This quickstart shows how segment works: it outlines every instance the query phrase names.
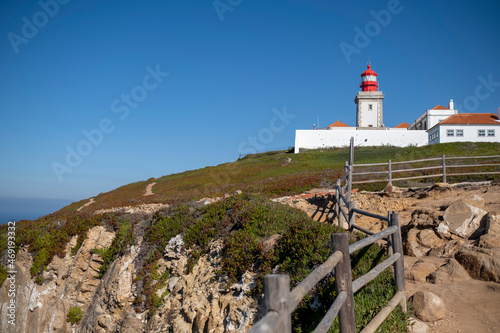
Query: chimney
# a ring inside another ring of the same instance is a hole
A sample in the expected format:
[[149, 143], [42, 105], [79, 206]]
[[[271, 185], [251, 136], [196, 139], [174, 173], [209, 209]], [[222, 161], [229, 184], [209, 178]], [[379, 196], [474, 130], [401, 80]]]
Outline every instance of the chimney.
[[454, 104], [453, 99], [450, 99], [449, 106], [448, 104], [448, 109], [453, 110], [454, 110]]

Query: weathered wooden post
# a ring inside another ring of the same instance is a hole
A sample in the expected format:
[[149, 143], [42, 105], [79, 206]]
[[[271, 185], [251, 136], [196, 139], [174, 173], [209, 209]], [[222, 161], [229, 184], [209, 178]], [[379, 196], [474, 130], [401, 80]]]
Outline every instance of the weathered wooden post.
[[388, 181], [391, 185], [392, 183], [392, 174], [391, 161], [389, 158], [388, 163]]
[[340, 178], [339, 180], [338, 178], [336, 181], [336, 190], [335, 197], [336, 201], [335, 206], [335, 211], [338, 221], [339, 228], [340, 227], [344, 227], [344, 217], [341, 211], [341, 203], [342, 205], [341, 198], [341, 191], [342, 191]]
[[339, 312], [339, 323], [340, 333], [351, 333], [356, 332], [356, 326], [354, 308], [354, 302], [352, 286], [351, 264], [349, 250], [348, 237], [347, 233], [336, 233], [332, 235], [332, 242], [333, 252], [337, 251], [341, 251], [343, 254], [342, 260], [337, 265], [335, 269], [335, 289], [338, 296], [343, 290], [347, 293], [347, 297]]
[[349, 201], [348, 204], [348, 215], [349, 219], [348, 223], [349, 227], [349, 230], [352, 231], [353, 227], [355, 224], [355, 213], [352, 209], [356, 208], [356, 202], [354, 201]]
[[445, 183], [447, 182], [446, 171], [445, 154], [442, 154], [442, 182]]
[[[394, 249], [393, 245], [392, 238], [390, 235], [388, 238], [387, 236], [387, 241], [388, 255], [391, 256], [394, 254]], [[393, 212], [392, 211], [388, 211], [388, 226], [389, 228], [392, 224], [392, 221], [391, 221], [393, 214]]]
[[272, 274], [264, 276], [264, 289], [266, 313], [273, 310], [279, 314], [279, 322], [275, 332], [280, 333], [291, 333], [291, 317], [288, 304], [288, 300], [290, 291], [290, 279], [288, 275], [278, 274]]
[[400, 304], [403, 312], [407, 311], [405, 291], [405, 284], [404, 263], [404, 259], [402, 239], [400, 221], [400, 215], [396, 213], [392, 213], [389, 222], [390, 226], [394, 225], [398, 227], [398, 229], [395, 233], [391, 235], [393, 250], [394, 253], [400, 253], [400, 257], [394, 264], [394, 269], [396, 285], [399, 291], [401, 291], [404, 297], [402, 299]]

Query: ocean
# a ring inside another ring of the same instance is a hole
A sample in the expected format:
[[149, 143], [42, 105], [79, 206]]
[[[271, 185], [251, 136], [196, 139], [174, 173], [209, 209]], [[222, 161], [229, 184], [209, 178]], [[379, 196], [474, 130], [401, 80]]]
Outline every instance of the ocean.
[[0, 198], [0, 224], [4, 224], [10, 221], [17, 221], [25, 219], [28, 219], [32, 220], [37, 218], [54, 212], [74, 202], [73, 200], [51, 199], [41, 199], [25, 198], [21, 199], [17, 198]]

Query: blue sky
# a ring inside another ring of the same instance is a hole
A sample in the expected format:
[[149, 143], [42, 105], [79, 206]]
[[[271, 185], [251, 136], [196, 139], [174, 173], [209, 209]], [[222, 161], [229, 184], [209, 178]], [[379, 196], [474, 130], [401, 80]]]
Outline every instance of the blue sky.
[[[496, 112], [500, 104], [500, 21], [498, 17], [500, 6], [497, 1], [350, 1], [288, 0], [262, 1], [233, 0], [203, 1], [45, 0], [39, 1], [5, 0], [0, 6], [0, 198], [36, 198], [77, 200], [90, 197], [131, 182], [235, 160], [242, 153], [294, 146], [294, 129], [308, 129], [319, 119], [321, 128], [337, 120], [355, 126], [355, 96], [368, 59], [379, 76], [380, 88], [385, 93], [384, 120], [386, 127], [412, 121], [425, 110], [453, 99], [461, 112]], [[347, 57], [342, 45], [351, 52]]]

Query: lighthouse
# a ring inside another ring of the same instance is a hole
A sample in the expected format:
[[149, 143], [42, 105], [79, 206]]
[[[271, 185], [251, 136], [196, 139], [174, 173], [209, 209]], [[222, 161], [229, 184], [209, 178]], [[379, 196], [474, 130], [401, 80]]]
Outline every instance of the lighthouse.
[[361, 90], [357, 94], [354, 101], [356, 104], [356, 127], [361, 128], [380, 128], [384, 127], [383, 122], [383, 109], [382, 104], [384, 96], [382, 92], [378, 90], [378, 74], [371, 69], [371, 65], [368, 63], [367, 68], [361, 75], [361, 81], [360, 86]]

